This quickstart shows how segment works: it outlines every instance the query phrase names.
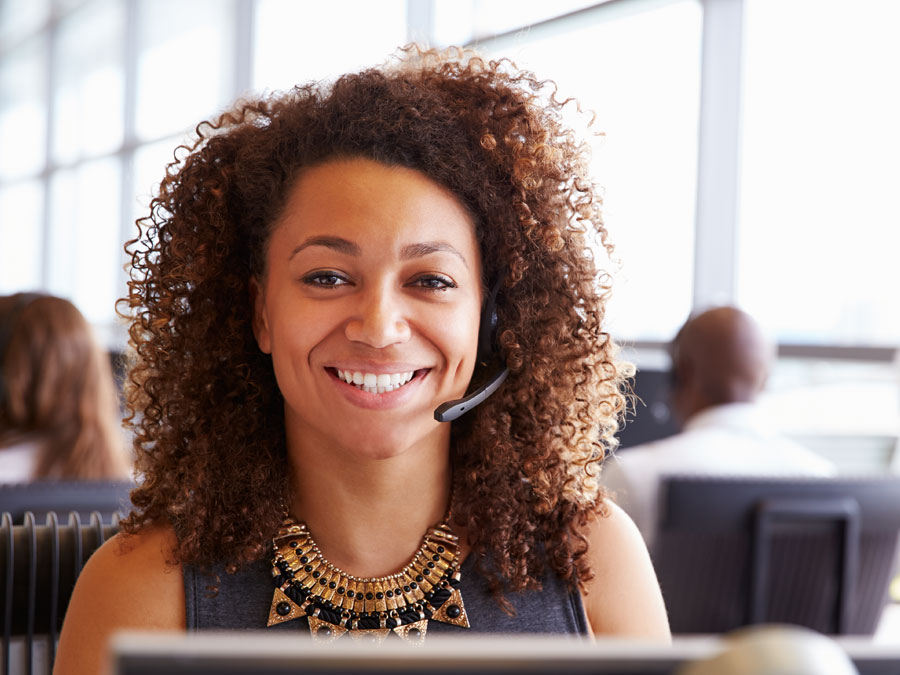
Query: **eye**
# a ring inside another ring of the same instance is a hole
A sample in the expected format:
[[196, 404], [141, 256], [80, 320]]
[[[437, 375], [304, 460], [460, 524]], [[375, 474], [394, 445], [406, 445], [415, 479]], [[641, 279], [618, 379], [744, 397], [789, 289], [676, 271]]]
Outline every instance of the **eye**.
[[432, 291], [442, 291], [458, 287], [450, 278], [445, 276], [436, 274], [428, 274], [416, 278], [411, 284]]
[[333, 271], [326, 270], [324, 271], [318, 271], [310, 273], [302, 277], [302, 282], [308, 286], [324, 288], [332, 288], [342, 286], [350, 282], [342, 275]]

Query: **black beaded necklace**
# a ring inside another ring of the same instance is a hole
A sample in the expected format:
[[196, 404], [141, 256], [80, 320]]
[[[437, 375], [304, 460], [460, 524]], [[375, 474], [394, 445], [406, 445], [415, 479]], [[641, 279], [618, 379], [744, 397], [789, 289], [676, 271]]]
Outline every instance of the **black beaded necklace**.
[[355, 639], [362, 638], [381, 642], [392, 632], [409, 642], [424, 642], [429, 619], [470, 628], [459, 588], [460, 582], [458, 537], [452, 532], [447, 520], [429, 529], [411, 561], [399, 573], [377, 578], [358, 578], [335, 567], [322, 556], [306, 525], [287, 517], [273, 540], [274, 554], [272, 572], [276, 586], [268, 620], [269, 626], [304, 616], [308, 619], [311, 635], [316, 640], [331, 641], [348, 634]]

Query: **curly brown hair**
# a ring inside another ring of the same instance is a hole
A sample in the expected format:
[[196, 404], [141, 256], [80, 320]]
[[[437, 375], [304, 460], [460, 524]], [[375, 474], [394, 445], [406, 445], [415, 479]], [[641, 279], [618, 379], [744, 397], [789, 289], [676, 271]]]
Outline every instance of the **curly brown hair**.
[[358, 157], [417, 170], [451, 191], [473, 214], [484, 263], [483, 282], [504, 281], [497, 305], [499, 341], [511, 374], [500, 390], [474, 411], [453, 424], [451, 454], [456, 485], [455, 521], [467, 526], [470, 544], [497, 591], [537, 587], [548, 567], [572, 584], [590, 579], [583, 528], [590, 513], [604, 513], [598, 466], [612, 445], [624, 405], [622, 368], [616, 361], [614, 344], [602, 327], [609, 277], [596, 268], [590, 242], [611, 253], [599, 209], [600, 201], [587, 175], [588, 150], [563, 123], [554, 85], [503, 61], [487, 61], [462, 49], [440, 52], [407, 47], [394, 64], [343, 76], [330, 85], [308, 84], [283, 93], [245, 101], [196, 129], [197, 139], [169, 166], [147, 218], [139, 220], [140, 235], [126, 245], [132, 259], [129, 304], [133, 358], [127, 394], [141, 484], [131, 495], [135, 510], [122, 526], [131, 533], [159, 520], [172, 524], [178, 536], [177, 561], [204, 566], [223, 560], [231, 571], [262, 556], [280, 522], [289, 489], [282, 400], [269, 356], [259, 350], [251, 328], [250, 278], [263, 272], [267, 241], [299, 172], [330, 159]]

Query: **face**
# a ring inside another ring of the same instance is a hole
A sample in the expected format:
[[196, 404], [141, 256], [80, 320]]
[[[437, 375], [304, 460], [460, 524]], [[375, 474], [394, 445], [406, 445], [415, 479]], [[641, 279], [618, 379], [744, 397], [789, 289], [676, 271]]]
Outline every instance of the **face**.
[[435, 422], [432, 411], [440, 404], [464, 395], [475, 365], [481, 301], [481, 260], [471, 217], [451, 193], [419, 172], [362, 159], [333, 161], [305, 171], [289, 195], [286, 207], [270, 238], [265, 277], [254, 280], [254, 328], [260, 349], [272, 355], [275, 374], [284, 399], [289, 441], [372, 458], [389, 458], [424, 444], [433, 446], [449, 442], [449, 425]]

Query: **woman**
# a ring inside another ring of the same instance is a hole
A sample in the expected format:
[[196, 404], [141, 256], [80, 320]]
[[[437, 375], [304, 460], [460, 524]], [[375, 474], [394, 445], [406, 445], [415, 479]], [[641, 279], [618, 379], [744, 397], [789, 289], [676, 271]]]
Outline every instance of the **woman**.
[[[604, 499], [596, 477], [624, 404], [613, 345], [601, 327], [606, 288], [600, 286], [587, 242], [606, 235], [585, 169], [585, 151], [559, 122], [560, 102], [542, 100], [533, 76], [469, 55], [410, 51], [398, 66], [342, 77], [330, 87], [308, 85], [278, 97], [242, 103], [199, 131], [200, 139], [165, 177], [140, 240], [133, 242], [132, 338], [137, 354], [130, 395], [142, 485], [132, 494], [136, 510], [125, 524], [127, 536], [102, 548], [85, 568], [69, 608], [59, 653], [60, 672], [94, 670], [108, 632], [120, 627], [202, 628], [237, 627], [311, 631], [319, 638], [397, 633], [410, 640], [443, 630], [576, 632], [590, 628], [595, 633], [668, 639], [666, 617], [646, 550], [629, 519]], [[453, 422], [440, 422], [450, 403], [499, 383], [497, 391]]]
[[90, 327], [78, 309], [67, 300], [43, 294], [21, 293], [0, 298], [0, 481], [8, 483], [41, 480], [84, 479], [123, 479], [129, 476], [129, 468], [121, 434], [115, 386], [107, 356], [96, 343]]

